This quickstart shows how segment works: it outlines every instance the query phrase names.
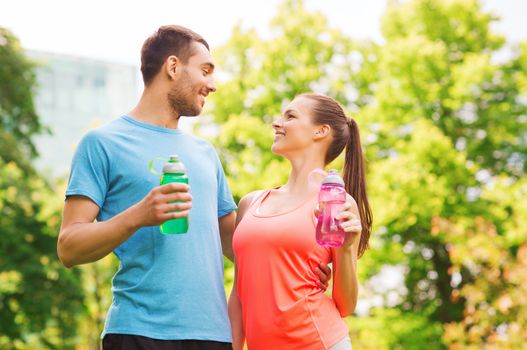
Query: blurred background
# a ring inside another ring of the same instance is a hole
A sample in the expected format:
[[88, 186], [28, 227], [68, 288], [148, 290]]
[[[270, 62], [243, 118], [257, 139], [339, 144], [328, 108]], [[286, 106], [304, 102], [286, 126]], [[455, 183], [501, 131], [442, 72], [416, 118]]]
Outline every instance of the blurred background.
[[[92, 264], [65, 270], [55, 254], [69, 164], [77, 143], [85, 132], [133, 109], [142, 89], [139, 67], [139, 50], [146, 37], [163, 24], [182, 24], [206, 37], [217, 65], [217, 92], [209, 96], [203, 115], [183, 123], [182, 127], [210, 140], [217, 147], [236, 201], [251, 190], [283, 184], [289, 172], [287, 163], [270, 153], [273, 136], [271, 124], [286, 103], [300, 92], [315, 91], [335, 97], [358, 122], [368, 162], [368, 188], [374, 215], [374, 227], [370, 250], [358, 261], [361, 287], [357, 311], [347, 319], [354, 349], [527, 349], [527, 82], [527, 3], [522, 0], [373, 0], [366, 2], [328, 0], [212, 1], [186, 2], [153, 0], [141, 5], [117, 1], [6, 1], [0, 7], [0, 349], [99, 349], [99, 337], [111, 299], [110, 284], [118, 263], [113, 255]], [[225, 261], [225, 290], [230, 293], [233, 276], [232, 263]], [[342, 168], [342, 159], [337, 159], [331, 167]]]

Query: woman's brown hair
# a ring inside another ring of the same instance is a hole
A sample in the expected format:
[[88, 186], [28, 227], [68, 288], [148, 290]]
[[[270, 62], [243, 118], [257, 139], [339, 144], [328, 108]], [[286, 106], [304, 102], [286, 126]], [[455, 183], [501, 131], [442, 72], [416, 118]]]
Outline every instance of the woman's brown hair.
[[358, 256], [362, 256], [365, 251], [368, 247], [372, 224], [372, 214], [367, 197], [365, 173], [365, 162], [360, 141], [360, 135], [358, 126], [354, 119], [348, 118], [340, 105], [334, 100], [327, 96], [319, 94], [307, 93], [299, 96], [311, 99], [315, 102], [312, 110], [313, 122], [318, 125], [325, 124], [329, 125], [332, 132], [332, 140], [325, 157], [325, 164], [327, 165], [341, 154], [346, 148], [343, 178], [345, 183], [346, 190], [356, 201], [362, 226], [361, 238], [359, 243]]

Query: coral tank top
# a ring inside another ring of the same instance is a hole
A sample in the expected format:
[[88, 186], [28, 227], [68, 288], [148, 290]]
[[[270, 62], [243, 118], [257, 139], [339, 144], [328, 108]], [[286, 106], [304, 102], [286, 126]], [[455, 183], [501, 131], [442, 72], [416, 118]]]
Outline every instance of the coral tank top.
[[268, 196], [271, 190], [266, 190], [254, 201], [237, 227], [233, 237], [233, 245], [238, 270], [237, 289], [242, 307], [243, 326], [249, 350], [285, 350], [294, 349], [311, 350], [328, 349], [346, 336], [348, 330], [333, 300], [322, 292], [317, 285], [318, 277], [314, 271], [320, 262], [329, 263], [331, 259], [331, 248], [319, 246], [315, 239], [315, 220], [313, 212], [317, 199], [315, 195], [295, 209], [275, 215], [260, 215], [258, 209]]

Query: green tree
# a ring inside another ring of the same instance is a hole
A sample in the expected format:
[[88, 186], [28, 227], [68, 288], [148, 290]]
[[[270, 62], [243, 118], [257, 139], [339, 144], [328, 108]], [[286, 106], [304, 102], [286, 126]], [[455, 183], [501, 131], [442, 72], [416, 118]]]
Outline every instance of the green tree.
[[6, 349], [39, 348], [62, 349], [74, 348], [77, 316], [82, 310], [82, 292], [79, 271], [67, 271], [58, 260], [56, 253], [56, 242], [60, 216], [60, 205], [50, 185], [46, 183], [32, 167], [31, 162], [37, 153], [30, 138], [43, 130], [33, 106], [33, 90], [35, 85], [34, 66], [25, 56], [16, 38], [6, 29], [0, 27], [0, 223], [2, 238], [0, 242], [0, 348]]
[[6, 162], [15, 161], [26, 166], [29, 159], [37, 155], [37, 151], [31, 140], [32, 136], [44, 131], [35, 111], [33, 101], [33, 91], [35, 84], [34, 66], [26, 57], [17, 40], [9, 30], [0, 27], [0, 113], [1, 119], [0, 148], [2, 152], [2, 159]]
[[[362, 62], [367, 71], [377, 66], [377, 72], [366, 89], [360, 90], [361, 98], [373, 102], [363, 107], [359, 114], [369, 124], [371, 132], [367, 152], [372, 163], [370, 180], [382, 245], [391, 244], [397, 257], [402, 249], [406, 256], [400, 261], [407, 269], [405, 276], [406, 295], [399, 306], [404, 320], [417, 314], [426, 316], [430, 329], [436, 329], [435, 339], [442, 335], [441, 326], [448, 325], [443, 344], [437, 344], [431, 336], [428, 347], [479, 348], [501, 335], [501, 348], [511, 348], [518, 344], [516, 334], [526, 334], [524, 323], [515, 321], [515, 316], [525, 313], [524, 301], [512, 298], [515, 312], [505, 316], [495, 307], [496, 317], [482, 318], [483, 313], [503, 295], [518, 295], [526, 288], [516, 280], [499, 280], [503, 285], [497, 292], [484, 281], [490, 276], [499, 278], [497, 264], [504, 263], [507, 269], [517, 265], [516, 253], [526, 238], [518, 233], [522, 223], [514, 219], [524, 210], [525, 202], [513, 189], [521, 192], [517, 183], [525, 174], [527, 106], [524, 101], [524, 57], [521, 53], [503, 63], [495, 62], [496, 52], [503, 47], [505, 40], [490, 31], [490, 25], [496, 18], [483, 11], [479, 2], [471, 0], [440, 1], [430, 0], [415, 0], [402, 3], [392, 2], [383, 19], [383, 32], [387, 43], [363, 52], [363, 57], [375, 57]], [[499, 196], [493, 195], [496, 190], [494, 183], [504, 179], [513, 186]], [[437, 222], [449, 222], [458, 234], [437, 230]], [[495, 234], [479, 229], [482, 220], [495, 228]], [[394, 344], [403, 348], [419, 348], [402, 339]], [[495, 244], [492, 249], [487, 244], [475, 249], [485, 236]], [[478, 241], [471, 238], [471, 232], [479, 232]], [[489, 259], [498, 253], [503, 259]], [[519, 199], [512, 203], [506, 196]], [[500, 320], [493, 324], [488, 320]]]

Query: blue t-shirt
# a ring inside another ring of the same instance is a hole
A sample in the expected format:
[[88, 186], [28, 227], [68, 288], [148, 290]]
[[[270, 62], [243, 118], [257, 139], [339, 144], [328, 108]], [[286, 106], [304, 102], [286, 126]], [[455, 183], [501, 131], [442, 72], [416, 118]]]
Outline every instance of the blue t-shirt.
[[218, 156], [210, 143], [177, 129], [169, 129], [142, 123], [126, 115], [102, 127], [90, 131], [81, 140], [73, 159], [66, 197], [79, 195], [88, 197], [100, 207], [97, 221], [108, 220], [138, 202], [153, 188], [159, 185], [159, 177], [149, 171], [149, 162], [159, 156], [167, 159], [172, 154], [177, 154], [186, 167], [194, 203], [189, 215], [189, 231], [185, 234], [164, 235], [160, 233], [159, 226], [143, 227], [113, 251], [121, 262], [112, 282], [113, 301], [108, 312], [102, 337], [108, 333], [131, 334], [166, 340], [189, 339], [231, 342], [231, 336], [223, 280], [223, 261], [218, 219], [236, 209]]

